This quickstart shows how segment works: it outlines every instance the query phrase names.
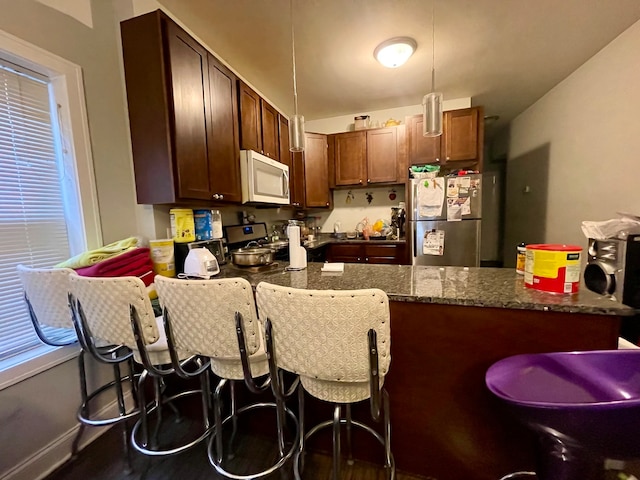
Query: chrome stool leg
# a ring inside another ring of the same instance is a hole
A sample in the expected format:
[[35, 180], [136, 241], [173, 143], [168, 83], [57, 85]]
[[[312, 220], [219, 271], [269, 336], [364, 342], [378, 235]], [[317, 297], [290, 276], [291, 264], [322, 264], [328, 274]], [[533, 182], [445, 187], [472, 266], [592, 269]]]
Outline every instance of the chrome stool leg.
[[515, 479], [523, 477], [533, 477], [537, 478], [536, 474], [535, 472], [523, 471], [518, 471], [520, 472], [515, 472], [507, 475], [500, 478], [500, 480], [508, 480]]
[[336, 404], [334, 407], [333, 426], [333, 480], [340, 480], [340, 454], [341, 450], [340, 439], [340, 424], [341, 420], [340, 409], [340, 405]]
[[[80, 382], [80, 389], [82, 404], [87, 404], [87, 392], [86, 371], [84, 359], [84, 351], [85, 350], [81, 349], [78, 358], [78, 363]], [[81, 422], [80, 423], [79, 429], [74, 438], [72, 445], [71, 457], [72, 459], [76, 457], [78, 453], [79, 449], [79, 444], [85, 428], [87, 426]]]
[[351, 408], [351, 404], [346, 404], [345, 406], [346, 414], [345, 412], [346, 423], [347, 461], [347, 465], [353, 465], [354, 463], [353, 455], [352, 450], [352, 425]]

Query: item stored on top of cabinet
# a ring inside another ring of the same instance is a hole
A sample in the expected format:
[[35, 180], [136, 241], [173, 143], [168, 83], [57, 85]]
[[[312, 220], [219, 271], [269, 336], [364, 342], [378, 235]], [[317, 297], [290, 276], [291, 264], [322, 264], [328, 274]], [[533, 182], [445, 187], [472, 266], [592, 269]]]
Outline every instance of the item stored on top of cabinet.
[[516, 272], [519, 274], [525, 274], [526, 252], [526, 244], [523, 242], [516, 246], [517, 253], [516, 258]]
[[409, 164], [420, 164], [437, 163], [448, 168], [455, 164], [455, 168], [471, 167], [482, 172], [484, 131], [483, 107], [473, 107], [464, 109], [444, 111], [443, 134], [437, 137], [426, 137], [422, 136], [423, 128], [423, 119], [422, 115], [406, 117], [408, 158]]
[[580, 277], [580, 260], [582, 248], [574, 245], [552, 244], [531, 244], [526, 246], [525, 278], [525, 287], [552, 293], [570, 294], [578, 292]]
[[238, 126], [237, 78], [230, 70], [161, 11], [156, 11], [121, 22], [122, 45], [138, 204], [172, 204], [194, 200], [237, 203], [241, 202]]
[[196, 238], [195, 233], [194, 211], [190, 209], [170, 209], [170, 226], [173, 239], [176, 243], [186, 243], [195, 241]]
[[332, 135], [334, 146], [332, 163], [335, 170], [335, 186], [366, 185], [374, 183], [397, 183], [404, 180], [406, 170], [404, 125], [363, 131], [341, 133]]
[[370, 120], [370, 116], [368, 115], [360, 115], [362, 116], [358, 116], [354, 117], [354, 129], [356, 130], [360, 130], [365, 129], [369, 127]]

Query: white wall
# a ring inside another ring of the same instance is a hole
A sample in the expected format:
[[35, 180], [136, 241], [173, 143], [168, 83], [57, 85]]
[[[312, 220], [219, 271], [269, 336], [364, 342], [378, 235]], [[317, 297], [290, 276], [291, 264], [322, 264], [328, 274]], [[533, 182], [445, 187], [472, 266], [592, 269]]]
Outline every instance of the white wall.
[[[91, 20], [86, 10], [87, 2], [82, 0], [76, 3], [62, 0], [45, 2], [60, 7], [62, 12], [34, 0], [0, 0], [0, 29], [10, 34], [80, 66], [82, 70], [103, 238], [104, 243], [128, 237], [137, 232], [135, 197], [125, 104], [119, 66], [121, 54], [118, 46], [119, 28], [111, 1], [91, 0]], [[13, 480], [21, 479], [32, 480], [40, 477], [68, 456], [72, 439], [78, 424], [75, 415], [80, 402], [78, 372], [75, 360], [69, 360], [0, 391], [0, 477]], [[104, 383], [111, 375], [111, 369], [103, 366], [89, 365], [89, 381], [94, 385]], [[98, 430], [89, 428], [90, 433], [95, 435]]]
[[[328, 134], [344, 132], [354, 130], [354, 116], [369, 115], [372, 127], [384, 126], [385, 122], [390, 119], [400, 120], [403, 124], [406, 116], [422, 114], [422, 104], [365, 112], [355, 112], [351, 114], [309, 121], [305, 122], [305, 130], [309, 132]], [[471, 98], [465, 96], [465, 98], [445, 100], [443, 104], [444, 111], [471, 107]]]
[[[640, 62], [637, 55], [640, 50], [640, 22], [637, 22], [512, 122], [507, 169], [510, 175], [519, 175], [509, 167], [525, 157], [535, 162], [548, 162], [548, 187], [546, 191], [546, 213], [538, 219], [532, 211], [528, 222], [539, 222], [540, 228], [544, 230], [543, 241], [547, 243], [570, 243], [586, 246], [586, 240], [579, 229], [582, 220], [604, 220], [616, 217], [618, 211], [640, 214], [639, 162], [640, 142], [638, 114], [640, 91], [637, 87], [640, 76]], [[529, 196], [520, 189], [507, 186], [507, 207], [516, 215], [526, 210]], [[511, 255], [510, 243], [529, 240], [521, 234], [521, 225], [511, 229], [513, 215], [507, 213], [505, 260]]]

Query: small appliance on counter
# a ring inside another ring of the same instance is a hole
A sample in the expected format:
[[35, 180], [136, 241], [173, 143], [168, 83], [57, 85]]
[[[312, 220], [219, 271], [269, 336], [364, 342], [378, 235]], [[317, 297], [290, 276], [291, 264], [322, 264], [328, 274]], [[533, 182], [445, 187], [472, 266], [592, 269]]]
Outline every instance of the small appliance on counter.
[[204, 247], [199, 247], [190, 249], [184, 262], [184, 272], [179, 274], [179, 277], [184, 278], [196, 278], [209, 279], [219, 273], [220, 269], [216, 258], [210, 250]]
[[603, 295], [613, 295], [618, 301], [633, 308], [640, 309], [640, 232], [614, 238], [609, 238], [604, 240], [589, 238], [587, 254], [588, 254], [587, 265], [584, 272], [584, 282], [588, 289]]
[[189, 252], [193, 249], [204, 247], [213, 254], [219, 265], [224, 265], [226, 262], [226, 255], [227, 249], [224, 238], [197, 242], [181, 243], [174, 243], [175, 265], [177, 275], [178, 274], [185, 273], [185, 262]]

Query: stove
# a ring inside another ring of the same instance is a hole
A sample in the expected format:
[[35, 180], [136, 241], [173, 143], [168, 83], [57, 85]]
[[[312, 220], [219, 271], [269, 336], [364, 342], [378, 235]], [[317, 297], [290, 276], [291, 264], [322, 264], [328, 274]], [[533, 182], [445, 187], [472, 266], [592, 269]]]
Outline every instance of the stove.
[[[265, 223], [256, 223], [254, 224], [228, 226], [224, 227], [226, 237], [229, 251], [231, 251], [249, 246], [258, 246], [270, 248], [275, 251], [274, 259], [279, 260], [288, 261], [289, 255], [288, 240], [280, 240], [275, 242], [271, 242], [267, 234], [267, 228]], [[248, 267], [238, 267], [242, 269]]]

